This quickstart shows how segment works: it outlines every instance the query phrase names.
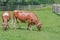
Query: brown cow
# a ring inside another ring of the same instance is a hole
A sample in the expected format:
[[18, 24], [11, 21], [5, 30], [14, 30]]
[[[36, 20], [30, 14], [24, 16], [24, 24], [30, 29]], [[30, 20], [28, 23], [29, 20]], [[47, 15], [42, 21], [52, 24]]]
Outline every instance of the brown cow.
[[36, 24], [39, 31], [41, 27], [41, 24], [38, 19], [36, 15], [34, 13], [27, 11], [14, 10], [14, 28], [16, 24], [15, 23], [17, 19], [23, 22], [26, 22], [27, 20], [28, 24], [28, 29], [32, 30], [32, 25]]
[[7, 28], [9, 28], [9, 24], [10, 16], [10, 12], [8, 11], [4, 11], [2, 15], [3, 25], [5, 31]]

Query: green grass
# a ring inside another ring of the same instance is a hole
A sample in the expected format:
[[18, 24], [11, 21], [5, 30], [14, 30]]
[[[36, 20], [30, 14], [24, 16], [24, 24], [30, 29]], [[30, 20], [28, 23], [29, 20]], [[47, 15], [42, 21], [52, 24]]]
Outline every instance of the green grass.
[[[57, 15], [53, 13], [52, 12], [51, 8], [45, 8], [39, 11], [32, 11], [35, 12], [42, 24], [42, 26], [41, 31], [37, 32], [38, 31], [32, 31], [26, 30], [27, 26], [27, 23], [19, 23], [22, 29], [15, 29], [17, 30], [12, 29], [13, 27], [12, 23], [11, 25], [10, 23], [11, 27], [10, 25], [11, 29], [10, 30], [4, 31], [2, 25], [2, 20], [1, 15], [2, 17], [2, 11], [0, 11], [0, 40], [60, 40], [60, 16]], [[33, 29], [36, 30], [37, 30], [36, 26], [33, 26]], [[11, 14], [12, 16], [12, 13]], [[11, 24], [11, 21], [10, 22]], [[18, 28], [18, 25], [17, 26]]]

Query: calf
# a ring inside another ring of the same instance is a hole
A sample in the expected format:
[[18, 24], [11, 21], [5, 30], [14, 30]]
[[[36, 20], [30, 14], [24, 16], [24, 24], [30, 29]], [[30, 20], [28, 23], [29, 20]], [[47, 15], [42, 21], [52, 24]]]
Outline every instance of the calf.
[[2, 15], [3, 25], [4, 30], [7, 30], [5, 29], [9, 28], [9, 21], [11, 17], [10, 16], [10, 12], [8, 11], [4, 11]]

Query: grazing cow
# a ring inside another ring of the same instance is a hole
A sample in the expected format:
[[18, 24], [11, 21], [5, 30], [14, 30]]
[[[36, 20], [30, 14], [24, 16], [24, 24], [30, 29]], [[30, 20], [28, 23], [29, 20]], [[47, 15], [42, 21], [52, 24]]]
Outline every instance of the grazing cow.
[[28, 29], [31, 30], [32, 30], [32, 25], [36, 24], [39, 32], [40, 28], [41, 30], [41, 26], [42, 26], [37, 17], [34, 13], [26, 11], [14, 10], [14, 28], [16, 24], [15, 24], [17, 19], [23, 22], [26, 22], [27, 20], [28, 24]]
[[5, 31], [7, 28], [9, 28], [9, 24], [10, 16], [10, 12], [8, 11], [4, 11], [2, 15], [3, 25]]

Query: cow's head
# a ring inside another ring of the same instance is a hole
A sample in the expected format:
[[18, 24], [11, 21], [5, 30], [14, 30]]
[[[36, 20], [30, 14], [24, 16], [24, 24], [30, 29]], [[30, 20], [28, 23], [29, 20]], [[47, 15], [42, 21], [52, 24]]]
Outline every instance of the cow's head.
[[38, 31], [40, 31], [40, 30], [42, 26], [42, 25], [39, 21], [37, 25]]

